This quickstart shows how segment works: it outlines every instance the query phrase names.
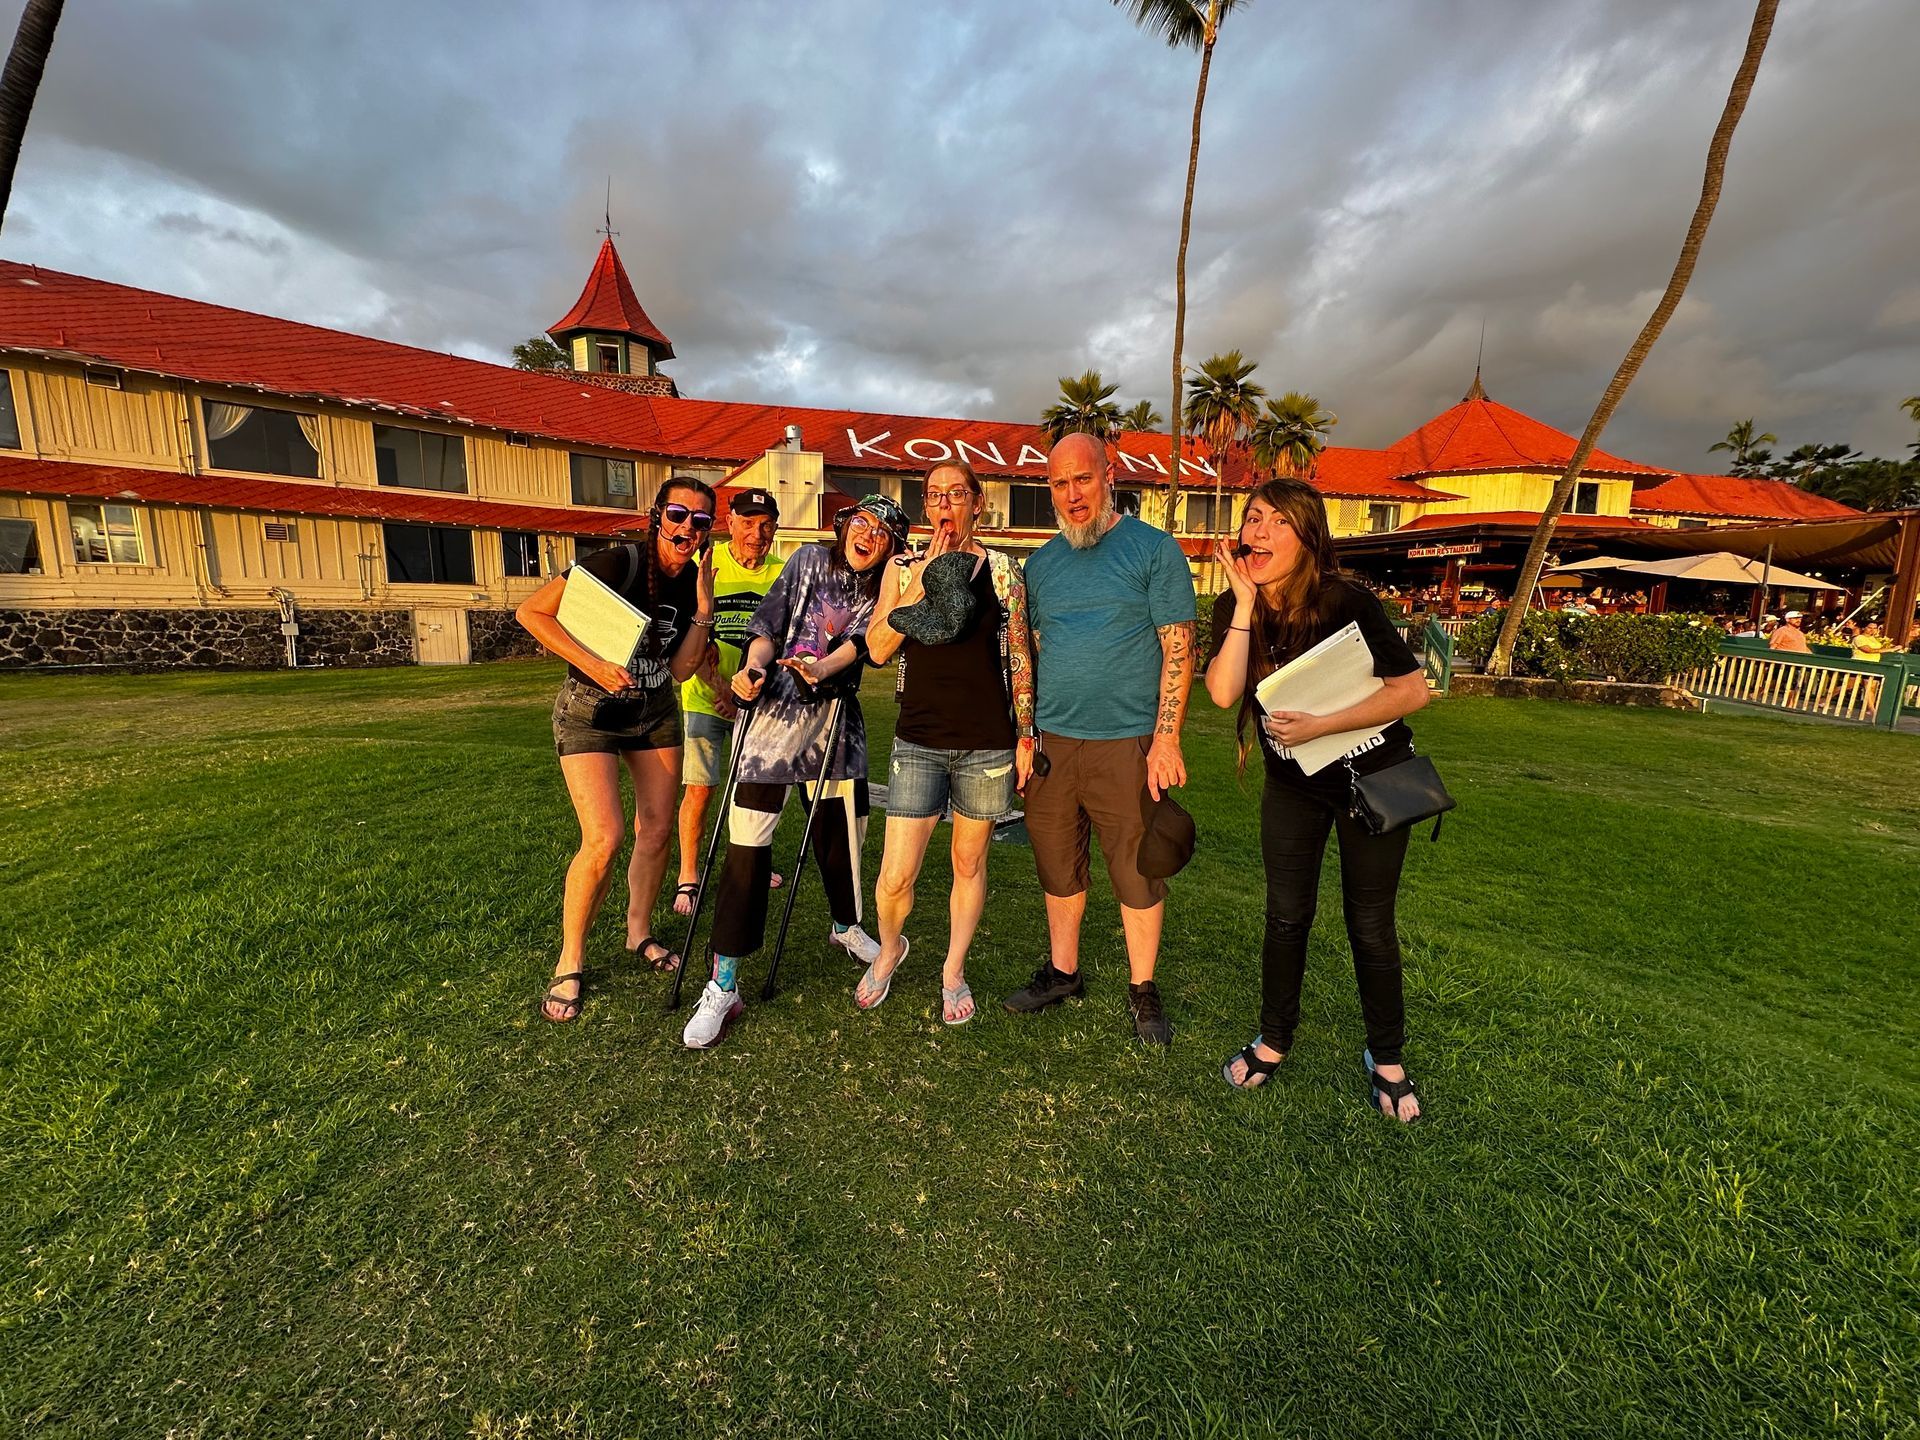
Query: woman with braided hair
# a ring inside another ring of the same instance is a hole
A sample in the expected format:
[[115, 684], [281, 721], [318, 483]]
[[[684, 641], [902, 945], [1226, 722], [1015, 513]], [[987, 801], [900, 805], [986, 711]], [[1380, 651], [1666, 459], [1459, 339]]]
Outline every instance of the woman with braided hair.
[[571, 570], [551, 580], [520, 606], [516, 618], [548, 650], [568, 662], [569, 672], [553, 705], [552, 726], [560, 764], [582, 837], [566, 875], [561, 952], [540, 1009], [544, 1018], [559, 1024], [581, 1013], [586, 935], [609, 890], [625, 827], [618, 779], [624, 763], [634, 790], [634, 846], [628, 870], [627, 948], [657, 969], [672, 969], [678, 957], [650, 935], [650, 917], [666, 869], [681, 771], [682, 725], [676, 684], [690, 676], [703, 658], [714, 624], [713, 573], [706, 543], [714, 522], [715, 491], [692, 477], [674, 475], [657, 492], [647, 539], [594, 552], [575, 565], [612, 588], [651, 619], [640, 649], [627, 669], [602, 660], [570, 637], [557, 616]]

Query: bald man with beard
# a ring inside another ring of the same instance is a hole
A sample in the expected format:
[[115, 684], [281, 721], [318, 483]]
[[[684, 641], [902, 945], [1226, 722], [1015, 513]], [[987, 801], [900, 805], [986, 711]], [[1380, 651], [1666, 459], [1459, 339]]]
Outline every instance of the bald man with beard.
[[1140, 874], [1138, 852], [1145, 829], [1141, 792], [1156, 798], [1186, 780], [1180, 740], [1194, 668], [1195, 595], [1186, 559], [1172, 535], [1116, 511], [1105, 443], [1084, 433], [1065, 436], [1049, 455], [1049, 482], [1060, 531], [1025, 566], [1036, 671], [1037, 760], [1026, 790], [1026, 822], [1046, 903], [1051, 953], [1028, 985], [1003, 1002], [1011, 1013], [1032, 1013], [1084, 993], [1078, 947], [1090, 874], [1090, 836], [1096, 832], [1121, 915], [1130, 969], [1129, 1007], [1139, 1040], [1165, 1046], [1172, 1036], [1154, 980], [1167, 884]]

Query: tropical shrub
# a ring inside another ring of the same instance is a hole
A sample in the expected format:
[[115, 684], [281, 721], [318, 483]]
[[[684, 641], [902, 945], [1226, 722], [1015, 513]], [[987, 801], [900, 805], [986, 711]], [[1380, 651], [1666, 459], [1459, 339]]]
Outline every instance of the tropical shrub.
[[[1662, 683], [1706, 665], [1717, 651], [1721, 632], [1710, 618], [1687, 614], [1590, 616], [1561, 611], [1530, 611], [1525, 618], [1514, 658], [1513, 674], [1564, 681], [1577, 678], [1607, 679], [1629, 683]], [[1484, 613], [1455, 638], [1455, 654], [1480, 663], [1491, 652], [1505, 614], [1498, 610]]]

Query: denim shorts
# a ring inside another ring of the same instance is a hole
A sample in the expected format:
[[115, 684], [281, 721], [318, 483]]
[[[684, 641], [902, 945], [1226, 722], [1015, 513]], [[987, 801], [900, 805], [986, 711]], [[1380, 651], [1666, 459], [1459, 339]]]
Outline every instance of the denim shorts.
[[1010, 749], [955, 750], [928, 748], [898, 737], [894, 738], [888, 784], [887, 815], [900, 818], [933, 818], [941, 816], [950, 801], [956, 815], [975, 820], [997, 820], [1012, 810], [1015, 793], [1014, 752]]
[[724, 785], [729, 763], [733, 724], [709, 713], [689, 710], [683, 716], [685, 735], [682, 776], [682, 785], [717, 787]]
[[592, 684], [571, 677], [562, 684], [552, 709], [552, 725], [556, 751], [561, 756], [591, 753], [619, 754], [625, 752], [677, 748], [682, 744], [681, 714], [676, 687], [669, 682], [636, 695], [612, 696]]

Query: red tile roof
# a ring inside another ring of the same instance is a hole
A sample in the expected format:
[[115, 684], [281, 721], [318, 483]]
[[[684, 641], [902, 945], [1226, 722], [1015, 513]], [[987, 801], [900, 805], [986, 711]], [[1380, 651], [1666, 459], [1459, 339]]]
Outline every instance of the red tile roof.
[[0, 492], [55, 497], [78, 497], [291, 514], [571, 534], [611, 536], [645, 530], [647, 514], [499, 503], [457, 496], [383, 489], [359, 489], [314, 482], [201, 475], [138, 468], [0, 457]]
[[651, 321], [639, 302], [610, 236], [604, 239], [581, 295], [567, 315], [550, 327], [548, 333], [558, 338], [574, 331], [588, 330], [628, 334], [640, 337], [665, 360], [675, 357], [670, 341]]
[[[1397, 474], [1479, 473], [1547, 469], [1563, 471], [1577, 444], [1575, 438], [1490, 399], [1469, 397], [1388, 447]], [[1618, 458], [1596, 448], [1583, 469], [1585, 474], [1654, 476], [1670, 473]]]
[[1862, 513], [1838, 502], [1810, 493], [1781, 480], [1717, 475], [1679, 474], [1661, 483], [1635, 490], [1631, 506], [1636, 511], [1701, 517], [1722, 516], [1761, 520], [1834, 519], [1851, 517]]
[[[1463, 527], [1493, 525], [1535, 527], [1540, 519], [1538, 512], [1501, 512], [1442, 513], [1422, 515], [1391, 533], [1402, 533]], [[1623, 530], [1652, 528], [1645, 522], [1634, 518], [1608, 515], [1563, 514], [1557, 528], [1563, 530], [1581, 528]]]

